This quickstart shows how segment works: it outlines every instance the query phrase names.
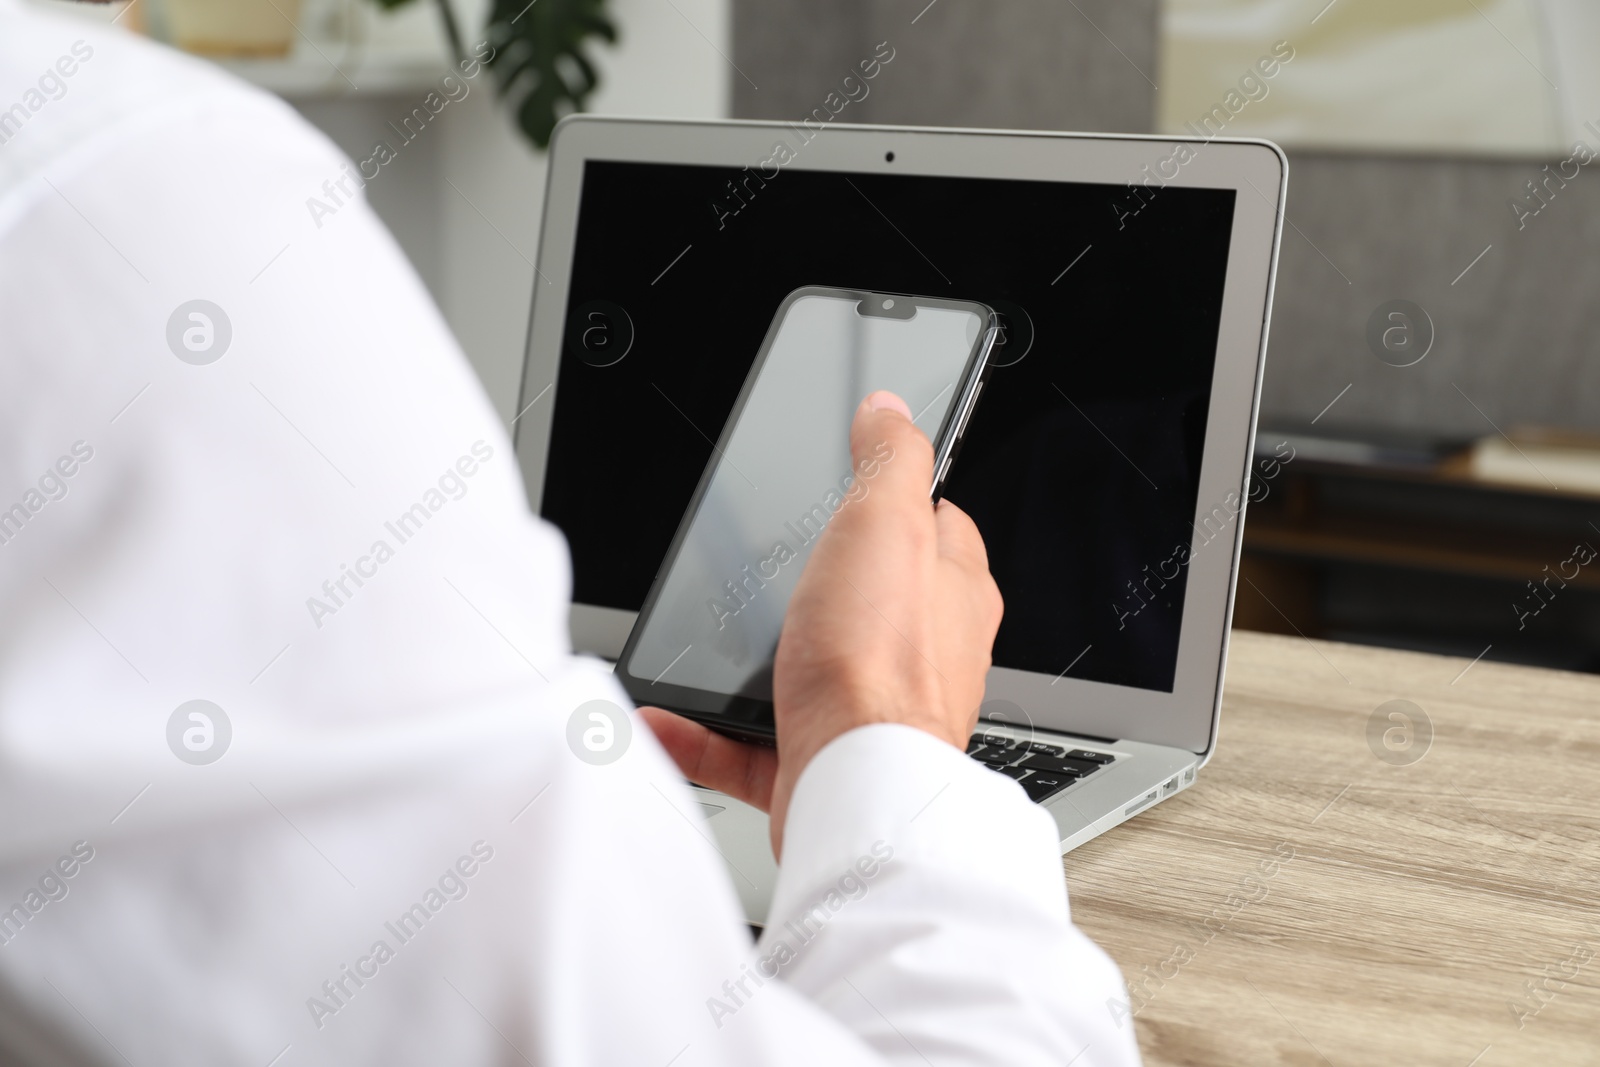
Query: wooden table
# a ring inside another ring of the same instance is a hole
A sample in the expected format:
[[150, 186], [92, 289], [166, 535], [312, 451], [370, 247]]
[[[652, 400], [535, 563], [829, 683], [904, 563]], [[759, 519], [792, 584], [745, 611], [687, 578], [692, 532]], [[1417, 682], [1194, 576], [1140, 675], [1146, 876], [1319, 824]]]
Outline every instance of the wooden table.
[[[1189, 790], [1064, 857], [1075, 920], [1119, 962], [1134, 994], [1128, 1006], [1147, 1065], [1434, 1065], [1600, 1064], [1600, 678], [1236, 630], [1228, 666], [1219, 752]], [[1403, 722], [1379, 713], [1377, 756], [1367, 734], [1376, 708], [1396, 698], [1414, 702], [1432, 724], [1432, 743], [1421, 757], [1420, 728], [1407, 748]]]

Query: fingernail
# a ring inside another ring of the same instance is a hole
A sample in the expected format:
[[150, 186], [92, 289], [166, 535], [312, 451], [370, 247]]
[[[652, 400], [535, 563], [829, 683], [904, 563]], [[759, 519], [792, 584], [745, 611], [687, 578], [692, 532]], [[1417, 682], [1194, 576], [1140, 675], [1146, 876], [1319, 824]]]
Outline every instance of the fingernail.
[[869, 411], [875, 411], [885, 409], [892, 409], [904, 415], [908, 420], [912, 420], [912, 413], [904, 400], [892, 392], [885, 390], [878, 390], [868, 395], [864, 402]]

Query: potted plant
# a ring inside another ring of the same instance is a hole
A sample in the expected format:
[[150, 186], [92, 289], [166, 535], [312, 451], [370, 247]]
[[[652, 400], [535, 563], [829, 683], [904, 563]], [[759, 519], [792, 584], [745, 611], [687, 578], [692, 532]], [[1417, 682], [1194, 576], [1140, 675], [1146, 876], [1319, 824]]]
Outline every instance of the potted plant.
[[[511, 99], [519, 127], [534, 145], [547, 148], [555, 123], [566, 113], [583, 109], [598, 84], [598, 75], [584, 48], [592, 37], [614, 44], [618, 38], [617, 28], [607, 15], [604, 0], [494, 0], [481, 39], [494, 49], [486, 63], [495, 74], [501, 95]], [[461, 29], [448, 0], [435, 0], [451, 51], [459, 63], [467, 57]], [[374, 0], [382, 9], [398, 9], [414, 0]], [[203, 3], [216, 0], [192, 0]], [[258, 0], [263, 3], [282, 0]]]

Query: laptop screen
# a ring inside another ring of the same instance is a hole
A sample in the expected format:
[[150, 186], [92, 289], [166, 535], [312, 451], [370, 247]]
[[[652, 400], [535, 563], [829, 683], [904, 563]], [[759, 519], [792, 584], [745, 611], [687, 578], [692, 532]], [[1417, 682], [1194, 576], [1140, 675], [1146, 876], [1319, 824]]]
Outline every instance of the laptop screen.
[[997, 666], [1167, 692], [1173, 688], [1202, 456], [1234, 210], [1233, 190], [1169, 187], [1153, 190], [1098, 184], [807, 171], [789, 167], [766, 180], [753, 169], [589, 160], [585, 166], [541, 513], [564, 532], [572, 549], [575, 603], [637, 611], [647, 594], [778, 306], [796, 288], [813, 285], [979, 301], [1000, 313], [1005, 337], [944, 494], [972, 516], [983, 536], [1006, 609], [992, 658]]

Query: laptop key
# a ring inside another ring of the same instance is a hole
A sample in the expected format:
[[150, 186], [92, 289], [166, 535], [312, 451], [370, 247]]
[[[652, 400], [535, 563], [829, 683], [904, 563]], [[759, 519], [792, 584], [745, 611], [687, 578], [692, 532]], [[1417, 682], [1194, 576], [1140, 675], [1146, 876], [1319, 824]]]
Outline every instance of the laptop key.
[[1022, 780], [1021, 784], [1031, 801], [1039, 803], [1070, 785], [1075, 779], [1064, 776], [1056, 776], [1036, 773]]
[[1026, 745], [1028, 751], [1034, 753], [1049, 755], [1057, 757], [1062, 757], [1067, 754], [1065, 747], [1049, 745], [1038, 742], [1031, 742]]
[[1027, 768], [1012, 766], [1002, 766], [995, 769], [999, 772], [1015, 779], [1022, 779], [1029, 773]]
[[1021, 766], [1041, 772], [1074, 777], [1082, 777], [1100, 769], [1101, 764], [1082, 760], [1036, 754], [1030, 755], [1022, 762]]
[[1080, 749], [1065, 753], [1068, 758], [1092, 761], [1103, 765], [1114, 761], [1116, 757], [1112, 754]]
[[1020, 750], [1008, 749], [997, 749], [987, 748], [973, 754], [973, 758], [977, 759], [981, 762], [1014, 763], [1026, 754]]

